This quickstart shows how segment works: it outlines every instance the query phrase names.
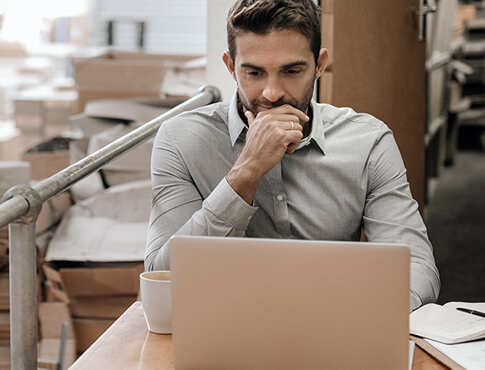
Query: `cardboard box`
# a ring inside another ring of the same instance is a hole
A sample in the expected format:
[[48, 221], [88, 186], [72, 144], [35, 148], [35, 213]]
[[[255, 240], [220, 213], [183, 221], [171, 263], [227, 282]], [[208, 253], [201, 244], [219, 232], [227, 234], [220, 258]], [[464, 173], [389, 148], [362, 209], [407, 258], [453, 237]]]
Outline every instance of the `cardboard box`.
[[39, 363], [39, 368], [52, 368], [57, 369], [57, 365], [59, 361], [59, 355], [61, 343], [61, 331], [63, 323], [67, 323], [68, 328], [65, 345], [65, 350], [63, 362], [63, 369], [67, 369], [75, 360], [76, 356], [76, 349], [75, 338], [73, 330], [73, 325], [67, 305], [61, 302], [51, 303], [44, 302], [39, 304], [39, 322], [40, 336], [38, 361]]
[[[71, 186], [70, 193], [75, 203], [89, 198], [105, 190], [100, 171], [96, 171], [80, 180]], [[85, 139], [73, 140], [70, 144], [70, 157], [71, 165], [86, 157], [89, 143], [89, 139]]]
[[84, 113], [80, 113], [75, 115], [70, 116], [71, 129], [78, 134], [83, 138], [89, 138], [94, 135], [112, 128], [116, 125], [120, 123], [119, 120], [113, 119], [109, 119], [93, 117], [89, 116]]
[[71, 316], [66, 303], [62, 302], [43, 302], [39, 304], [39, 325], [40, 337], [43, 339], [57, 339], [61, 337], [61, 328], [63, 323], [67, 322], [68, 326], [67, 339], [73, 339], [74, 337]]
[[39, 144], [27, 150], [23, 156], [23, 160], [29, 162], [31, 165], [31, 175], [33, 180], [42, 180], [69, 166], [70, 162], [69, 151], [69, 143], [72, 139], [60, 137], [55, 137], [47, 141]]
[[8, 311], [9, 309], [9, 272], [4, 272], [0, 273], [0, 311]]
[[74, 75], [78, 92], [78, 99], [77, 112], [83, 112], [85, 106], [88, 101], [106, 98], [123, 98], [139, 96], [158, 96], [165, 72], [165, 70], [161, 59], [158, 60], [144, 53], [131, 53], [111, 51], [96, 57], [75, 61], [74, 66]]
[[46, 230], [61, 220], [63, 216], [71, 206], [71, 198], [69, 192], [66, 191], [55, 196], [44, 203], [36, 221], [36, 233], [40, 233]]
[[320, 85], [320, 102], [323, 103], [332, 104], [333, 79], [333, 74], [334, 73], [325, 71], [322, 76], [321, 78]]
[[0, 197], [9, 189], [15, 185], [20, 184], [28, 184], [31, 179], [31, 172], [30, 163], [27, 162], [3, 161], [0, 164]]
[[0, 57], [12, 57], [19, 58], [27, 57], [27, 52], [25, 48], [21, 43], [16, 41], [12, 41], [0, 40]]
[[55, 269], [52, 264], [43, 264], [43, 270], [47, 279], [52, 285], [52, 289], [57, 297], [63, 301], [68, 302], [72, 299], [87, 297], [118, 296], [137, 296], [139, 289], [139, 274], [144, 271], [143, 263], [127, 263], [125, 264], [114, 264], [110, 267], [89, 267], [65, 268]]
[[207, 74], [206, 69], [207, 61], [206, 57], [200, 57], [202, 58], [193, 59], [168, 70], [162, 86], [162, 92], [165, 94], [174, 96], [184, 96], [189, 97], [194, 95], [200, 87], [207, 84]]
[[8, 311], [0, 311], [0, 341], [8, 341], [10, 337], [10, 315]]
[[18, 128], [25, 134], [43, 134], [48, 126], [63, 126], [66, 130], [69, 125], [69, 116], [74, 112], [77, 100], [77, 91], [57, 91], [52, 86], [46, 89], [34, 88], [18, 93], [13, 100], [15, 121]]
[[20, 132], [15, 126], [12, 121], [0, 121], [0, 161], [18, 161], [20, 153], [19, 147], [20, 149], [22, 142]]
[[334, 15], [330, 13], [322, 13], [321, 20], [322, 46], [328, 50], [328, 54], [327, 69], [332, 66], [333, 62], [334, 48], [333, 41], [334, 43]]
[[74, 318], [110, 319], [112, 320], [116, 319], [132, 305], [137, 299], [136, 294], [131, 296], [113, 296], [91, 297], [79, 297], [70, 299], [69, 306], [69, 310]]
[[87, 101], [109, 98], [151, 97], [159, 96], [166, 69], [172, 69], [194, 58], [193, 56], [184, 56], [110, 50], [94, 57], [73, 59], [74, 75], [78, 92], [78, 99], [77, 112], [83, 112]]
[[10, 347], [8, 346], [0, 346], [0, 370], [10, 370]]
[[46, 256], [46, 261], [65, 261], [92, 262], [134, 262], [139, 263], [143, 260], [146, 243], [148, 222], [151, 200], [151, 188], [150, 181], [125, 184], [112, 187], [81, 202], [71, 207], [64, 216], [51, 241]]
[[[153, 143], [153, 139], [149, 139], [139, 144], [127, 152], [123, 154], [118, 158], [105, 165], [102, 170], [105, 177], [106, 182], [111, 186], [135, 181], [146, 180], [150, 179], [150, 166]], [[119, 138], [131, 132], [134, 128], [132, 125], [127, 126], [119, 124], [111, 129], [97, 134], [91, 137], [89, 142], [88, 149], [89, 154], [93, 153]]]
[[[32, 180], [42, 180], [51, 176], [70, 165], [69, 143], [71, 139], [59, 137], [55, 137], [48, 141], [39, 144], [28, 150], [23, 154], [23, 160], [30, 163]], [[39, 215], [36, 224], [36, 232], [39, 233], [44, 231], [59, 221], [71, 205], [71, 199], [68, 192], [63, 192], [45, 202]]]
[[112, 264], [112, 266], [65, 268], [55, 269], [51, 264], [44, 264], [43, 268], [47, 281], [48, 298], [61, 301], [68, 307], [73, 319], [74, 330], [76, 341], [76, 349], [78, 353], [85, 351], [136, 299], [139, 288], [139, 275], [144, 269], [142, 263], [130, 264]]
[[[100, 100], [92, 101], [86, 105], [84, 113], [87, 117], [106, 119], [115, 122], [128, 124], [134, 122], [139, 125], [149, 121], [168, 111], [170, 107], [163, 107], [145, 104], [134, 99], [104, 99]], [[159, 99], [158, 97], [154, 97], [151, 99]]]
[[79, 353], [83, 352], [91, 346], [114, 322], [115, 320], [84, 319], [83, 319], [73, 319], [74, 328], [76, 335], [76, 344], [77, 352]]
[[[59, 369], [58, 365], [59, 361], [59, 355], [61, 344], [61, 339], [40, 339], [38, 347], [38, 369], [60, 370]], [[73, 364], [77, 357], [75, 339], [68, 339], [65, 343], [65, 349], [64, 356], [63, 365], [62, 369], [67, 369]]]

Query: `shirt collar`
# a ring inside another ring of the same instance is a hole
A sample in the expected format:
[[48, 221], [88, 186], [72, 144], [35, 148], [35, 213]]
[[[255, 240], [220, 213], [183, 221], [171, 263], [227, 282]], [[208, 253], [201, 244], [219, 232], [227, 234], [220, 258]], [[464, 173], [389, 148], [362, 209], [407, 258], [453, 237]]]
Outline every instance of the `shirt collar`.
[[312, 125], [310, 134], [308, 136], [308, 143], [311, 141], [315, 142], [318, 147], [319, 147], [323, 154], [325, 154], [325, 138], [324, 127], [325, 123], [324, 118], [322, 112], [321, 106], [312, 99], [311, 103], [312, 107]]
[[228, 128], [231, 141], [231, 145], [233, 146], [243, 131], [246, 126], [245, 122], [241, 118], [238, 111], [238, 102], [237, 89], [234, 94], [229, 107], [228, 118]]
[[[298, 149], [307, 145], [312, 141], [315, 142], [322, 152], [325, 153], [324, 120], [321, 113], [321, 110], [313, 99], [311, 102], [313, 115], [312, 120], [312, 126], [310, 134], [302, 142]], [[237, 90], [236, 90], [229, 106], [228, 119], [228, 128], [232, 147], [243, 132], [246, 127], [246, 125], [240, 116], [238, 110], [238, 103]]]

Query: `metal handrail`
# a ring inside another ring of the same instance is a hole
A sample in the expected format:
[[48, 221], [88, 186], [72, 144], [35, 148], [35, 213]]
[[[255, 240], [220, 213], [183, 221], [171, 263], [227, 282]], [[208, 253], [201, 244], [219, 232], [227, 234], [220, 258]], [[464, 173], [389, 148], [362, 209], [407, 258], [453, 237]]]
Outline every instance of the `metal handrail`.
[[10, 294], [10, 337], [11, 369], [30, 370], [37, 369], [37, 308], [36, 275], [35, 222], [44, 202], [100, 168], [104, 165], [148, 138], [155, 134], [162, 122], [180, 113], [200, 107], [220, 100], [220, 92], [215, 86], [205, 86], [193, 97], [86, 157], [31, 187], [25, 185], [15, 186], [7, 191], [0, 206], [0, 228], [9, 224]]

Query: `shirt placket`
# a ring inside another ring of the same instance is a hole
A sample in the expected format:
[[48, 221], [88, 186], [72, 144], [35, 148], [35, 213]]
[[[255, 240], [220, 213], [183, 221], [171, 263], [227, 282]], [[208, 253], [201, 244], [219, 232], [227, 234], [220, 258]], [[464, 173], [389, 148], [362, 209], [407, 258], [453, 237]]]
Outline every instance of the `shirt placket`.
[[276, 230], [283, 238], [289, 238], [291, 235], [288, 210], [288, 203], [287, 194], [282, 180], [281, 167], [281, 163], [278, 163], [273, 169], [268, 172], [265, 178], [272, 196], [274, 213], [273, 217]]

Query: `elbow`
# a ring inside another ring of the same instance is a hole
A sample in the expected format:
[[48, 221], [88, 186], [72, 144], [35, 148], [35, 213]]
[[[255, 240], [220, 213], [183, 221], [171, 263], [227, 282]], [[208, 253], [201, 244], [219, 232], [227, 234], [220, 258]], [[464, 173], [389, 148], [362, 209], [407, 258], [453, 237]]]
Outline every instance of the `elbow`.
[[158, 249], [153, 251], [145, 256], [144, 263], [145, 271], [150, 271], [159, 270], [157, 271], [165, 270], [169, 270], [170, 266], [168, 254], [163, 247], [162, 249]]
[[153, 265], [153, 254], [150, 254], [146, 256], [145, 255], [144, 264], [145, 271], [152, 271], [154, 270]]

